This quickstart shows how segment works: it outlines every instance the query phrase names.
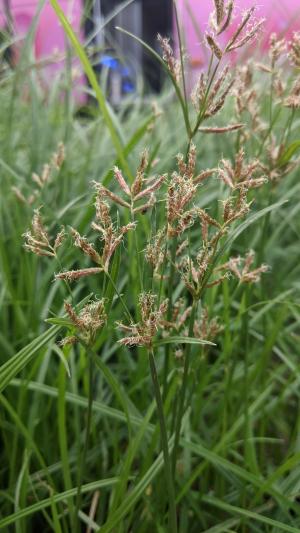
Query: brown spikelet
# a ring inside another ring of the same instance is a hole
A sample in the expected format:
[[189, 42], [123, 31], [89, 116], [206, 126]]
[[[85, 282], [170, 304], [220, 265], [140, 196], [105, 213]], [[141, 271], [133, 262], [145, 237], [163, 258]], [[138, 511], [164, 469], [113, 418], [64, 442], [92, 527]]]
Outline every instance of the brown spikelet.
[[217, 221], [213, 218], [204, 210], [200, 208], [197, 208], [197, 213], [200, 219], [206, 221], [208, 224], [213, 226], [219, 229], [221, 228], [221, 226], [218, 221]]
[[152, 193], [161, 187], [162, 183], [164, 182], [166, 178], [166, 174], [160, 176], [155, 182], [145, 189], [139, 192], [134, 198], [135, 201], [140, 200], [140, 199], [150, 195]]
[[103, 197], [107, 197], [111, 199], [114, 202], [124, 207], [130, 208], [130, 204], [114, 193], [105, 187], [99, 184], [98, 185], [98, 194]]
[[103, 268], [100, 268], [95, 267], [91, 268], [88, 268], [84, 269], [67, 271], [61, 272], [55, 275], [55, 280], [76, 281], [81, 278], [86, 277], [90, 275], [94, 275], [98, 274], [103, 271]]
[[214, 133], [221, 134], [225, 133], [239, 130], [245, 126], [245, 124], [239, 123], [238, 124], [234, 124], [223, 127], [199, 127], [198, 130], [199, 131], [203, 133]]
[[289, 44], [289, 48], [288, 57], [292, 65], [297, 68], [300, 68], [300, 32], [294, 32], [293, 37]]
[[99, 264], [101, 263], [101, 259], [99, 254], [97, 253], [92, 244], [88, 242], [86, 238], [81, 236], [78, 231], [73, 228], [71, 228], [71, 233], [73, 237], [75, 246], [79, 248], [89, 257], [96, 263]]
[[63, 142], [61, 142], [58, 144], [57, 151], [53, 154], [51, 162], [54, 167], [58, 170], [60, 169], [65, 159], [65, 148]]
[[238, 26], [236, 30], [227, 44], [225, 51], [230, 51], [231, 47], [234, 45], [251, 18], [255, 11], [255, 7], [251, 7], [251, 8], [247, 10], [244, 14], [241, 22]]
[[209, 101], [212, 103], [221, 88], [226, 80], [228, 76], [230, 68], [227, 64], [225, 67], [217, 78], [212, 87], [209, 96]]
[[215, 12], [217, 25], [219, 26], [221, 24], [224, 17], [225, 8], [224, 4], [224, 0], [214, 0]]
[[252, 28], [253, 29], [249, 30], [243, 38], [235, 42], [232, 46], [226, 50], [228, 51], [232, 51], [237, 50], [237, 49], [242, 47], [252, 40], [253, 38], [257, 36], [259, 32], [262, 28], [265, 21], [265, 19], [262, 19], [256, 23]]
[[217, 59], [221, 60], [223, 53], [221, 49], [216, 41], [212, 35], [208, 34], [205, 36], [207, 43], [211, 51], [216, 57]]
[[199, 77], [192, 91], [191, 96], [191, 100], [193, 105], [198, 112], [199, 112], [200, 109], [204, 101], [206, 95], [207, 83], [207, 79], [204, 73], [202, 72]]
[[129, 188], [120, 170], [116, 165], [113, 170], [114, 171], [114, 175], [118, 182], [122, 190], [129, 196], [131, 196], [131, 193]]
[[44, 184], [43, 183], [41, 179], [38, 175], [39, 174], [34, 173], [33, 172], [31, 177], [33, 182], [37, 184], [38, 186], [38, 187], [42, 188]]
[[181, 68], [180, 61], [174, 58], [174, 56], [173, 51], [168, 38], [163, 38], [159, 33], [157, 37], [157, 38], [160, 44], [163, 54], [163, 59], [166, 63], [171, 74], [177, 83], [180, 81], [181, 75]]
[[219, 35], [225, 31], [227, 29], [231, 22], [233, 13], [234, 5], [234, 0], [229, 0], [229, 1], [226, 6], [226, 17], [222, 25], [219, 25], [219, 27], [217, 30], [217, 35]]
[[26, 204], [29, 202], [27, 200], [19, 188], [15, 186], [13, 186], [12, 185], [11, 190], [15, 195], [18, 200], [23, 203]]
[[118, 328], [131, 334], [118, 341], [121, 345], [129, 346], [142, 345], [150, 348], [153, 342], [153, 338], [156, 334], [158, 329], [163, 326], [163, 315], [166, 313], [168, 305], [168, 300], [164, 300], [157, 309], [155, 303], [156, 299], [156, 295], [149, 293], [141, 293], [139, 297], [139, 305], [141, 316], [141, 321], [137, 324], [131, 324], [127, 326], [121, 323], [117, 323]]
[[64, 303], [64, 307], [71, 321], [77, 328], [81, 329], [83, 324], [82, 323], [82, 322], [77, 315], [71, 304], [69, 302], [65, 301]]
[[223, 107], [225, 103], [226, 98], [230, 91], [233, 86], [235, 80], [234, 79], [230, 81], [225, 89], [222, 94], [216, 102], [214, 102], [210, 105], [205, 113], [204, 118], [208, 118], [217, 114]]
[[210, 176], [214, 173], [217, 172], [217, 169], [215, 168], [211, 169], [207, 169], [200, 172], [193, 180], [194, 184], [198, 184], [205, 180], [206, 178]]
[[55, 239], [53, 248], [55, 252], [62, 244], [64, 240], [66, 234], [65, 231], [64, 227], [62, 227], [61, 231], [58, 233]]
[[51, 166], [49, 164], [45, 164], [42, 171], [41, 178], [40, 177], [42, 184], [44, 184], [49, 181], [51, 170]]
[[140, 213], [144, 214], [155, 204], [156, 200], [155, 196], [154, 194], [150, 194], [149, 201], [144, 204], [140, 205], [140, 206], [133, 209], [133, 213]]

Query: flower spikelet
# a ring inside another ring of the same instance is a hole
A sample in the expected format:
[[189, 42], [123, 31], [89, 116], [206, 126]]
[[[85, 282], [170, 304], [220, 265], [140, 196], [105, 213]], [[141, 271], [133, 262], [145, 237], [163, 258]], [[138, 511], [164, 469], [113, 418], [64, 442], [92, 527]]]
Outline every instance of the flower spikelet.
[[90, 344], [95, 338], [97, 332], [103, 327], [107, 320], [107, 316], [105, 310], [105, 299], [92, 301], [83, 307], [81, 311], [78, 314], [69, 302], [65, 302], [64, 306], [67, 313], [72, 323], [76, 328], [85, 341]]
[[157, 296], [151, 293], [141, 293], [139, 297], [139, 304], [141, 319], [139, 323], [135, 324], [131, 324], [128, 326], [121, 323], [116, 323], [119, 329], [128, 333], [129, 335], [119, 340], [119, 343], [125, 346], [145, 346], [148, 348], [152, 347], [153, 339], [159, 329], [163, 327], [163, 317], [167, 310], [168, 300], [164, 300], [158, 307], [155, 304]]
[[54, 244], [51, 244], [51, 240], [45, 227], [42, 220], [41, 214], [39, 209], [35, 209], [31, 225], [31, 229], [24, 233], [23, 236], [25, 241], [24, 248], [28, 251], [30, 251], [39, 256], [56, 257], [57, 250], [61, 245], [64, 239], [65, 233], [63, 227], [57, 235], [55, 239]]
[[181, 67], [180, 62], [174, 56], [173, 50], [170, 44], [170, 39], [165, 37], [164, 39], [159, 33], [157, 37], [160, 44], [162, 50], [162, 54], [163, 59], [167, 65], [169, 71], [177, 83], [180, 81], [181, 75]]

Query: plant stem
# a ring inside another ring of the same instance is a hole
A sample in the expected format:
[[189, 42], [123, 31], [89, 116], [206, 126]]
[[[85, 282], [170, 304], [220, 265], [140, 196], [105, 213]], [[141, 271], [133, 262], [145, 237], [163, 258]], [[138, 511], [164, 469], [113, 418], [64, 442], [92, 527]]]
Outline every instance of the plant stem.
[[179, 48], [180, 56], [181, 69], [182, 79], [183, 93], [187, 112], [188, 115], [187, 94], [185, 76], [184, 61], [183, 50], [181, 34], [179, 22], [177, 3], [176, 0], [173, 0], [173, 1], [175, 16], [176, 27], [177, 31]]
[[[176, 465], [179, 443], [182, 420], [184, 411], [187, 387], [189, 372], [189, 362], [190, 358], [191, 344], [186, 344], [185, 349], [184, 367], [183, 374], [182, 383], [179, 397], [175, 427], [175, 431], [174, 446], [172, 458], [172, 470], [173, 478], [175, 477], [175, 473]], [[193, 333], [195, 319], [198, 300], [194, 300], [193, 302], [191, 314], [190, 316], [188, 336], [191, 337]]]
[[131, 323], [133, 321], [132, 317], [128, 308], [123, 298], [116, 285], [109, 272], [104, 270], [104, 273], [111, 283], [122, 305], [128, 319]]
[[75, 516], [75, 524], [74, 533], [80, 533], [79, 520], [79, 513], [81, 505], [82, 497], [81, 488], [82, 490], [83, 479], [86, 462], [86, 458], [88, 449], [89, 440], [91, 428], [92, 408], [93, 404], [93, 363], [92, 359], [88, 353], [89, 363], [89, 383], [88, 398], [87, 419], [86, 426], [84, 447], [81, 454], [79, 462], [78, 470], [77, 483], [77, 494]]
[[149, 349], [148, 353], [151, 375], [154, 388], [154, 392], [156, 401], [161, 435], [161, 440], [164, 459], [165, 472], [169, 501], [169, 529], [170, 533], [177, 533], [177, 522], [175, 498], [175, 493], [171, 467], [171, 463], [169, 451], [166, 425], [163, 407], [163, 403], [161, 394], [153, 351]]
[[[169, 277], [168, 292], [168, 302], [167, 317], [167, 321], [171, 322], [172, 312], [172, 304], [173, 286], [173, 282], [175, 271], [175, 263], [177, 244], [177, 237], [174, 237], [172, 242], [171, 251], [170, 273]], [[165, 398], [167, 393], [167, 378], [169, 371], [170, 347], [167, 343], [165, 351], [164, 367], [163, 376], [163, 398]]]

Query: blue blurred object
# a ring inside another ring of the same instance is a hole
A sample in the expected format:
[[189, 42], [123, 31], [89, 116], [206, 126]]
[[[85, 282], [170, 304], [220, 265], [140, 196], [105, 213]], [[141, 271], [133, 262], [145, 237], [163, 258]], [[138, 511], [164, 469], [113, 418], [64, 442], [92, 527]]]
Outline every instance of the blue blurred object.
[[100, 63], [101, 65], [114, 70], [117, 70], [119, 66], [119, 61], [115, 58], [109, 55], [103, 55], [100, 60]]
[[135, 92], [135, 84], [133, 80], [133, 76], [130, 68], [122, 64], [119, 59], [107, 54], [101, 56], [98, 64], [114, 72], [120, 76], [120, 83], [122, 94], [127, 94]]

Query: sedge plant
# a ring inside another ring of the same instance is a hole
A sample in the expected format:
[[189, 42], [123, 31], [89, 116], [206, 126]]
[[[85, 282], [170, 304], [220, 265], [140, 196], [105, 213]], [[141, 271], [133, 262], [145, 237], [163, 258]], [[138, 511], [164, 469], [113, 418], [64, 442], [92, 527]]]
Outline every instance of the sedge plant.
[[[268, 443], [266, 420], [295, 386], [283, 364], [289, 339], [278, 339], [278, 333], [287, 320], [287, 309], [292, 309], [286, 328], [295, 336], [298, 311], [289, 301], [289, 292], [274, 303], [268, 301], [270, 271], [267, 248], [273, 213], [284, 212], [280, 222], [286, 231], [284, 196], [279, 191], [299, 163], [294, 156], [299, 145], [291, 140], [300, 103], [298, 81], [283, 83], [281, 72], [299, 68], [299, 35], [288, 44], [272, 35], [267, 64], [250, 61], [242, 67], [230, 65], [230, 54], [252, 44], [262, 30], [263, 20], [256, 20], [254, 7], [243, 13], [227, 43], [221, 47], [218, 38], [232, 24], [236, 9], [233, 1], [215, 0], [205, 41], [211, 56], [208, 65], [189, 95], [182, 39], [179, 32], [179, 59], [175, 56], [167, 38], [158, 36], [163, 55], [150, 50], [164, 67], [173, 85], [175, 101], [169, 101], [168, 121], [175, 120], [180, 134], [175, 147], [170, 143], [167, 156], [158, 161], [161, 149], [151, 144], [155, 122], [163, 120], [155, 105], [154, 114], [144, 122], [149, 141], [131, 163], [115, 134], [112, 138], [118, 154], [100, 180], [93, 172], [93, 208], [88, 200], [84, 216], [74, 202], [70, 213], [63, 209], [58, 221], [50, 220], [51, 205], [47, 191], [73, 155], [61, 142], [49, 162], [31, 175], [35, 189], [27, 194], [20, 185], [12, 185], [11, 194], [27, 212], [35, 208], [30, 229], [24, 233], [25, 249], [40, 257], [51, 277], [45, 278], [65, 312], [47, 319], [56, 328], [54, 349], [61, 360], [58, 388], [30, 380], [28, 387], [59, 397], [60, 454], [63, 460], [64, 492], [55, 489], [53, 480], [38, 472], [35, 478], [29, 476], [29, 460], [25, 459], [16, 484], [17, 506], [14, 513], [0, 520], [4, 528], [34, 512], [26, 503], [26, 493], [32, 494], [50, 531], [80, 531], [84, 522], [88, 528], [103, 531], [193, 531], [265, 531], [264, 527], [294, 532], [293, 515], [299, 524], [299, 506], [292, 477], [285, 480], [274, 464], [264, 468]], [[72, 402], [77, 441], [72, 447], [66, 416], [66, 402]], [[101, 420], [105, 416], [124, 422], [127, 430], [119, 433]], [[3, 366], [3, 388], [14, 377], [21, 367]], [[3, 400], [3, 404], [26, 436], [27, 446], [32, 443], [17, 414]], [[260, 360], [248, 357], [252, 340], [262, 343]], [[282, 385], [282, 397], [273, 393], [273, 384], [266, 372], [269, 364], [277, 386]], [[268, 76], [270, 89], [266, 98], [256, 74]], [[73, 393], [67, 393], [64, 373], [70, 366]], [[118, 409], [107, 404], [107, 384], [118, 404]], [[283, 470], [287, 472], [298, 459], [296, 453], [284, 462]], [[97, 482], [93, 477], [95, 467], [98, 476], [109, 470], [112, 477]], [[253, 224], [263, 222], [261, 234], [250, 233]], [[202, 158], [204, 138], [213, 155]], [[45, 335], [32, 350], [38, 350], [50, 340]], [[274, 352], [282, 364], [275, 370], [271, 357]], [[102, 499], [101, 487], [110, 487], [111, 494]], [[281, 420], [278, 433], [289, 431]], [[86, 418], [80, 417], [79, 406], [86, 408]], [[109, 112], [98, 90], [102, 110]], [[85, 500], [84, 494], [93, 490], [94, 498]], [[260, 326], [261, 319], [270, 333], [268, 337]], [[163, 468], [165, 483], [156, 479]], [[279, 127], [282, 114], [287, 122], [284, 128]], [[268, 320], [268, 309], [275, 307], [274, 315]], [[50, 494], [39, 502], [38, 492]], [[210, 430], [210, 420], [216, 416], [214, 430]], [[22, 412], [21, 394], [17, 412]], [[64, 225], [64, 213], [71, 214]], [[221, 145], [219, 156], [213, 150]], [[114, 124], [108, 120], [109, 132]]]

